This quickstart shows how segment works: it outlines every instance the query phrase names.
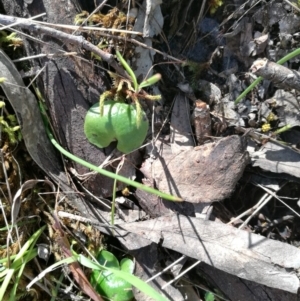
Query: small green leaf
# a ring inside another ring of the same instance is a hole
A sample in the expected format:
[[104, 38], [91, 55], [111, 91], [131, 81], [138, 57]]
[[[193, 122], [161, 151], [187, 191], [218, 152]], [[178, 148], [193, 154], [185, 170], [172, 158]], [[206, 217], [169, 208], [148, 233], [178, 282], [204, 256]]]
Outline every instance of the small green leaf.
[[142, 88], [150, 86], [154, 84], [160, 80], [161, 78], [161, 74], [156, 74], [151, 77], [147, 79], [140, 84], [139, 85], [139, 89], [143, 89]]
[[209, 292], [206, 292], [205, 295], [205, 301], [215, 301], [215, 297], [213, 293]]
[[134, 263], [131, 259], [127, 258], [123, 258], [120, 263], [120, 267], [122, 271], [132, 274], [134, 270]]
[[137, 92], [138, 90], [138, 85], [136, 77], [133, 71], [129, 65], [128, 65], [126, 61], [118, 50], [117, 49], [116, 54], [118, 59], [121, 63], [126, 71], [127, 71], [131, 78], [134, 86], [135, 91]]
[[[101, 271], [97, 270], [93, 270], [91, 274], [91, 283], [100, 294], [114, 301], [129, 301], [133, 299], [133, 295], [132, 288], [131, 284], [122, 278], [116, 276], [114, 272], [109, 270], [105, 270]], [[111, 253], [103, 249], [97, 256], [98, 263], [110, 269], [119, 270], [126, 272], [133, 273], [133, 269], [134, 263], [129, 259], [123, 260], [121, 266], [115, 256]]]
[[104, 250], [103, 250], [98, 254], [97, 258], [97, 262], [98, 261], [100, 265], [104, 265], [104, 266], [112, 268], [116, 268], [119, 269], [120, 267], [119, 261], [118, 260], [111, 252]]

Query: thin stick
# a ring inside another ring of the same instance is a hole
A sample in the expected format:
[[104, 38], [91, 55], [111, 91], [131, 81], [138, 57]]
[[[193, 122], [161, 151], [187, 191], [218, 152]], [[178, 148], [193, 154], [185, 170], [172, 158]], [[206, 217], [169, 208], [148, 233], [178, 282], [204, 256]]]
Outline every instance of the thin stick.
[[77, 215], [62, 211], [58, 211], [57, 213], [59, 217], [63, 218], [67, 218], [73, 220], [85, 223], [93, 224], [97, 224], [97, 225], [109, 228], [116, 228], [116, 227], [109, 224], [102, 223], [97, 220], [96, 222], [88, 218], [87, 218]]
[[269, 195], [267, 193], [265, 194], [264, 194], [258, 202], [257, 204], [256, 204], [252, 207], [242, 213], [228, 222], [229, 223], [225, 223], [228, 225], [232, 224], [237, 221], [244, 217], [245, 216], [251, 214], [253, 211], [254, 210], [259, 206], [260, 206], [260, 204], [264, 202]]
[[146, 281], [147, 284], [149, 282], [161, 275], [165, 272], [172, 268], [175, 265], [187, 257], [188, 256], [184, 255], [182, 256], [171, 264], [158, 273], [153, 276]]
[[273, 197], [274, 196], [270, 195], [259, 205], [257, 204], [256, 208], [252, 213], [238, 228], [239, 229], [243, 229], [256, 214], [270, 201]]
[[77, 55], [77, 52], [67, 52], [63, 53], [58, 53], [42, 54], [34, 55], [17, 59], [11, 61], [15, 63], [18, 62], [34, 59], [45, 57], [54, 58], [52, 57], [65, 56], [73, 56]]
[[267, 192], [283, 204], [294, 213], [299, 217], [300, 217], [300, 214], [297, 212], [291, 207], [283, 201], [272, 191], [269, 189], [265, 187], [260, 184], [257, 184], [257, 186], [261, 188]]
[[56, 24], [39, 21], [33, 21], [32, 23], [38, 24], [41, 25], [45, 25], [51, 27], [58, 27], [58, 28], [74, 30], [75, 32], [80, 31], [95, 31], [108, 32], [125, 33], [129, 34], [142, 36], [142, 33], [137, 31], [131, 31], [123, 29], [110, 28], [106, 28], [93, 26], [84, 26], [72, 25], [60, 24]]
[[[20, 21], [17, 21], [17, 22], [10, 24], [6, 26], [0, 28], [2, 30], [4, 30], [15, 26], [20, 24]], [[42, 14], [37, 15], [30, 18], [27, 19], [29, 20], [33, 20], [42, 16], [46, 15], [46, 13], [42, 13]]]
[[[48, 23], [34, 20], [32, 20], [31, 25], [32, 23], [36, 24], [49, 26], [67, 29], [78, 31], [89, 31], [94, 30], [92, 31], [110, 32], [114, 32], [127, 33], [133, 35], [137, 35], [141, 36], [142, 34], [143, 33], [139, 32], [117, 29], [110, 29], [97, 27], [87, 26], [81, 26], [83, 27], [71, 25], [57, 24]], [[152, 48], [145, 44], [136, 40], [137, 39], [129, 39], [128, 37], [116, 36], [108, 35], [110, 34], [101, 33], [101, 35], [105, 37], [109, 37], [120, 40], [127, 41], [142, 47], [148, 49], [155, 51], [155, 52], [160, 54], [165, 58], [169, 58], [167, 59], [172, 60], [178, 63], [182, 63], [183, 61], [176, 58], [168, 54], [157, 49]], [[0, 22], [1, 24], [1, 19], [3, 15], [0, 14]], [[18, 23], [19, 26], [22, 27], [22, 23]], [[26, 19], [21, 19], [24, 20], [29, 21]], [[101, 54], [99, 56], [102, 58]]]
[[196, 261], [193, 265], [192, 265], [184, 271], [178, 275], [173, 279], [164, 285], [163, 284], [162, 289], [164, 289], [168, 286], [174, 282], [178, 279], [180, 278], [190, 270], [196, 266], [200, 263], [201, 263], [201, 260]]
[[[111, 211], [111, 224], [114, 225], [115, 205], [116, 201], [115, 202], [116, 197], [117, 183], [117, 179], [114, 179], [113, 188], [112, 202]], [[123, 166], [125, 159], [125, 158], [123, 155], [122, 158], [117, 167], [116, 170], [115, 174], [118, 175]]]
[[[97, 6], [91, 14], [89, 14], [89, 15], [82, 23], [82, 24], [86, 24], [86, 23], [92, 16], [94, 14], [101, 10], [104, 6], [108, 0], [104, 0], [101, 4], [100, 2], [100, 5]], [[74, 35], [77, 31], [77, 28], [73, 33]]]
[[271, 142], [282, 147], [287, 148], [297, 153], [299, 153], [299, 150], [290, 146], [286, 143], [282, 141], [279, 141], [267, 135], [257, 132], [253, 130], [249, 130], [239, 126], [236, 126], [234, 131], [241, 132], [248, 135], [255, 140], [261, 142], [264, 140], [270, 141]]
[[296, 4], [291, 2], [287, 0], [283, 0], [287, 3], [299, 12], [300, 12], [299, 6], [298, 8]]
[[43, 26], [38, 25], [27, 19], [19, 18], [9, 16], [1, 15], [0, 13], [0, 23], [8, 25], [18, 22], [18, 26], [22, 28], [38, 34], [46, 34], [55, 38], [65, 43], [75, 44], [76, 45], [94, 53], [99, 56], [116, 70], [118, 73], [128, 79], [128, 76], [124, 70], [124, 69], [120, 67], [114, 59], [113, 55], [105, 52], [98, 48], [98, 47], [87, 41], [81, 36], [74, 36], [54, 29], [49, 27]]

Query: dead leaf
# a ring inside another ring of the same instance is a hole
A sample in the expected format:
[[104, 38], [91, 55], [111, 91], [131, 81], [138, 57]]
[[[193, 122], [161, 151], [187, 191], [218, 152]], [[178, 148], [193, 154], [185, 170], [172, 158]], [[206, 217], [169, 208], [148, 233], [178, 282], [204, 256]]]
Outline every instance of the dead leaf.
[[252, 164], [253, 167], [259, 167], [264, 170], [269, 171], [276, 173], [284, 173], [300, 178], [300, 154], [290, 149], [280, 145], [272, 143], [273, 142], [268, 142], [262, 146], [260, 150], [256, 151], [257, 152], [250, 153]]
[[161, 0], [144, 0], [141, 8], [139, 9], [136, 21], [133, 30], [143, 32], [144, 42], [149, 48], [145, 48], [139, 46], [135, 48], [135, 55], [132, 60], [132, 67], [134, 71], [139, 82], [145, 79], [148, 74], [148, 78], [153, 73], [149, 71], [153, 64], [153, 57], [155, 53], [152, 49], [152, 36], [160, 34], [164, 23], [164, 19], [160, 8]]
[[185, 150], [192, 149], [194, 145], [192, 134], [190, 115], [190, 111], [188, 98], [182, 93], [178, 93], [175, 97], [174, 102], [171, 119], [170, 138], [172, 153], [178, 153]]
[[202, 146], [176, 154], [171, 153], [167, 144], [163, 144], [160, 149], [160, 156], [152, 163], [153, 172], [153, 176], [159, 190], [182, 197], [185, 201], [193, 203], [209, 203], [223, 200], [232, 193], [237, 182], [243, 173], [244, 169], [248, 163], [248, 154], [245, 150], [245, 146], [241, 138], [237, 136], [231, 136], [222, 139], [215, 143], [208, 143]]
[[275, 92], [273, 99], [276, 101], [276, 107], [277, 105], [276, 111], [278, 118], [279, 116], [280, 122], [279, 127], [287, 125], [294, 126], [300, 126], [300, 109], [299, 102], [295, 95], [293, 93], [289, 92], [280, 89]]

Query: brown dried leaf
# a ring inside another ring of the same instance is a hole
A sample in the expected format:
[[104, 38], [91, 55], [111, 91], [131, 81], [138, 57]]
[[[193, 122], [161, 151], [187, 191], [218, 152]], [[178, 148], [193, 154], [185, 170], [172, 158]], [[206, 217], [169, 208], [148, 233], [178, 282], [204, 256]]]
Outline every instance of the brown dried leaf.
[[230, 196], [237, 182], [241, 176], [247, 164], [249, 163], [248, 154], [245, 150], [245, 146], [240, 137], [236, 136], [231, 136], [222, 139], [216, 143], [210, 143], [197, 147], [192, 150], [184, 151], [178, 154], [172, 154], [168, 149], [167, 145], [163, 144], [161, 148], [161, 153], [152, 166], [153, 176], [159, 189], [162, 191], [180, 196], [187, 202], [196, 203], [208, 203], [216, 201], [220, 201]]

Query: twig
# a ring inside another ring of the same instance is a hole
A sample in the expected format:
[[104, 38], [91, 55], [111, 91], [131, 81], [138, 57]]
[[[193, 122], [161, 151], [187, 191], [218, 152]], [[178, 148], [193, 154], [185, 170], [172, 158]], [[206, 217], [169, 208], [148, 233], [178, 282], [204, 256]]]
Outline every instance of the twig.
[[299, 153], [299, 150], [295, 148], [290, 146], [285, 142], [277, 140], [270, 136], [260, 133], [259, 133], [254, 130], [245, 129], [245, 128], [239, 126], [235, 126], [235, 131], [249, 135], [251, 138], [255, 140], [260, 142], [260, 143], [264, 140], [270, 141], [271, 142], [282, 147], [287, 148], [297, 153]]
[[[261, 204], [257, 204], [255, 205], [255, 209], [247, 219], [237, 228], [239, 229], [243, 229], [256, 214], [274, 197], [271, 195], [270, 195], [262, 202], [258, 202]], [[254, 209], [254, 207], [252, 208], [250, 209]]]
[[271, 198], [266, 201], [268, 201], [273, 197], [266, 193], [265, 193], [257, 203], [252, 207], [248, 209], [236, 217], [230, 220], [227, 224], [228, 225], [235, 223], [236, 221], [240, 221], [243, 217], [247, 215], [251, 215], [255, 209], [257, 209], [261, 204], [265, 202], [267, 198]]
[[164, 289], [168, 286], [174, 282], [179, 279], [189, 271], [199, 264], [200, 264], [202, 260], [199, 260], [197, 261], [181, 273], [178, 275], [173, 279], [164, 285], [163, 284], [162, 289]]
[[[108, 0], [104, 0], [103, 2], [102, 0], [102, 3], [96, 7], [92, 13], [90, 14], [89, 15], [82, 23], [83, 24], [81, 25], [86, 24], [87, 21], [96, 13], [102, 9]], [[77, 31], [77, 28], [73, 33], [74, 35]]]
[[299, 6], [298, 8], [296, 4], [291, 2], [287, 0], [283, 0], [287, 3], [299, 12], [300, 12]]
[[64, 29], [75, 30], [76, 33], [77, 31], [84, 32], [96, 31], [105, 32], [110, 32], [121, 33], [125, 33], [133, 35], [137, 35], [142, 36], [142, 33], [137, 31], [132, 31], [123, 29], [111, 28], [107, 28], [92, 26], [82, 26], [76, 25], [62, 24], [46, 23], [48, 22], [38, 21], [36, 20], [32, 23], [40, 25], [44, 25], [48, 27], [54, 27]]
[[165, 268], [147, 280], [146, 283], [147, 283], [153, 280], [164, 273], [165, 272], [169, 270], [175, 265], [187, 257], [188, 256], [184, 255], [182, 256], [178, 259], [173, 262], [173, 263], [169, 265]]
[[77, 215], [62, 211], [58, 211], [57, 213], [60, 218], [66, 218], [77, 221], [85, 223], [94, 224], [98, 225], [99, 226], [110, 228], [115, 228], [117, 227], [108, 224], [102, 223], [97, 220], [98, 221], [94, 221], [93, 219], [86, 218], [82, 216]]
[[[20, 23], [19, 19], [18, 21], [15, 22], [17, 23], [11, 23], [8, 25], [1, 28], [1, 30], [3, 30], [8, 29], [17, 25], [19, 25], [19, 21]], [[46, 15], [46, 13], [42, 13], [42, 14], [37, 15], [30, 18], [27, 20], [32, 20], [40, 17]]]
[[293, 215], [288, 215], [281, 217], [282, 218], [275, 219], [272, 221], [267, 222], [263, 224], [260, 228], [265, 229], [272, 228], [270, 227], [275, 227], [284, 222], [293, 220], [294, 218], [295, 220], [295, 216]]
[[118, 73], [128, 79], [128, 76], [123, 69], [117, 63], [114, 59], [113, 55], [105, 52], [98, 48], [98, 47], [87, 41], [81, 36], [76, 36], [69, 34], [44, 26], [38, 25], [34, 23], [27, 19], [20, 18], [2, 15], [0, 13], [0, 23], [6, 25], [10, 25], [16, 23], [22, 28], [38, 34], [46, 34], [59, 40], [64, 43], [68, 43], [77, 45], [87, 50], [92, 52], [101, 57], [101, 59], [105, 61], [115, 69]]
[[50, 27], [54, 27], [63, 29], [67, 29], [84, 32], [96, 31], [100, 31], [101, 36], [115, 39], [124, 41], [128, 41], [132, 43], [147, 49], [149, 49], [156, 52], [157, 53], [161, 54], [164, 58], [169, 58], [167, 59], [172, 60], [178, 63], [182, 63], [183, 61], [168, 54], [152, 47], [135, 39], [122, 36], [113, 35], [103, 32], [109, 32], [126, 33], [132, 35], [142, 36], [142, 33], [137, 31], [132, 31], [119, 29], [109, 28], [104, 28], [92, 26], [82, 26], [74, 25], [58, 24], [48, 23], [40, 21], [33, 21], [34, 24], [39, 24], [44, 25]]
[[267, 188], [259, 184], [256, 185], [261, 188], [271, 195], [279, 201], [289, 209], [295, 214], [299, 217], [300, 217], [300, 214], [298, 213], [291, 207], [275, 194], [274, 192]]
[[29, 60], [39, 58], [46, 57], [50, 58], [62, 56], [70, 56], [77, 55], [77, 52], [66, 52], [64, 53], [57, 53], [41, 54], [25, 57], [24, 57], [17, 59], [11, 61], [14, 62], [14, 63]]

